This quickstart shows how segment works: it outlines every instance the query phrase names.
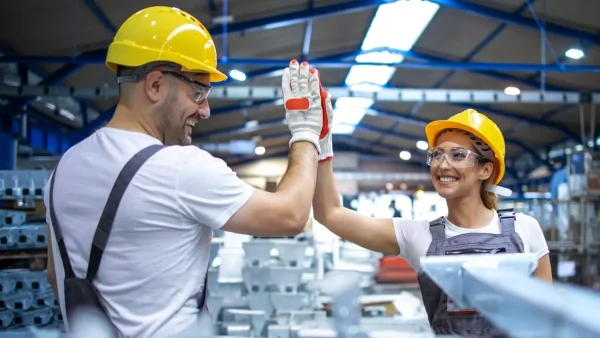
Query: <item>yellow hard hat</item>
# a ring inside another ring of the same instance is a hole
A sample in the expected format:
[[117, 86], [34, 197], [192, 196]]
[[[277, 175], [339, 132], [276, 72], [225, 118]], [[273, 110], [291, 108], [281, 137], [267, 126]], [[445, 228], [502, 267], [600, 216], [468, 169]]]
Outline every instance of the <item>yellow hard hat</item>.
[[217, 70], [217, 55], [215, 46], [211, 36], [205, 27], [196, 18], [178, 8], [159, 6], [142, 9], [128, 18], [120, 27], [108, 49], [106, 64], [113, 71], [117, 72], [117, 66], [137, 67], [152, 62], [170, 62], [180, 65], [185, 72], [203, 72], [210, 73], [210, 82], [220, 82], [227, 79], [226, 75]]
[[426, 126], [425, 130], [428, 142], [430, 146], [434, 146], [440, 133], [444, 130], [449, 129], [458, 129], [470, 132], [487, 144], [493, 151], [495, 159], [494, 163], [496, 168], [498, 168], [496, 177], [493, 184], [498, 184], [503, 178], [505, 171], [505, 141], [502, 133], [496, 124], [486, 116], [473, 109], [467, 109], [451, 117], [447, 120], [440, 120], [431, 122]]

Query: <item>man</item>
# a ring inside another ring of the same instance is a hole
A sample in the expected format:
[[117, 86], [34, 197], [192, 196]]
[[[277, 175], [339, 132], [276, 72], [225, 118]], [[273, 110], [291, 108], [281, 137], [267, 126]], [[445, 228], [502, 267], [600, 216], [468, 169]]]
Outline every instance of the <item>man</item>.
[[395, 218], [401, 218], [402, 216], [402, 215], [401, 211], [397, 209], [395, 200], [393, 200], [390, 202], [389, 209], [392, 214], [392, 217]]
[[211, 115], [207, 99], [211, 82], [224, 81], [227, 77], [216, 69], [217, 56], [213, 41], [208, 32], [193, 16], [174, 8], [151, 6], [134, 14], [121, 26], [108, 50], [107, 66], [116, 72], [121, 94], [111, 122], [65, 153], [55, 171], [55, 181], [46, 190], [45, 201], [50, 232], [48, 275], [65, 314], [65, 293], [63, 282], [65, 275], [50, 211], [53, 206], [72, 269], [77, 278], [83, 278], [88, 268], [92, 240], [113, 185], [125, 164], [141, 150], [152, 145], [165, 145], [142, 165], [130, 182], [118, 207], [98, 271], [92, 282], [110, 320], [123, 337], [172, 336], [196, 325], [199, 315], [199, 295], [203, 292], [213, 229], [258, 236], [292, 236], [301, 232], [308, 218], [316, 180], [317, 160], [324, 154], [319, 147], [320, 135], [329, 129], [323, 125], [323, 110], [318, 73], [307, 65], [292, 61], [284, 73], [282, 82], [288, 127], [292, 133], [288, 168], [275, 194], [255, 189], [244, 182], [221, 160], [190, 144], [193, 126]]

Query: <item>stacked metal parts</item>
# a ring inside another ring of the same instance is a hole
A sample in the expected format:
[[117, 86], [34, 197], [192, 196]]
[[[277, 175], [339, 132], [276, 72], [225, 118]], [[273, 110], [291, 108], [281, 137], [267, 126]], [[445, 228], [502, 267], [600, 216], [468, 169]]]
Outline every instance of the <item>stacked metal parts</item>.
[[0, 240], [0, 261], [2, 269], [0, 273], [0, 330], [17, 330], [32, 326], [53, 328], [62, 326], [62, 318], [59, 307], [47, 279], [45, 268], [46, 250], [47, 245], [45, 217], [43, 206], [44, 187], [49, 177], [50, 172], [41, 170], [17, 170], [13, 171], [0, 171]]
[[[326, 318], [326, 313], [320, 310], [315, 291], [306, 286], [306, 276], [311, 274], [312, 258], [307, 257], [308, 242], [294, 239], [254, 239], [244, 243], [241, 260], [236, 260], [231, 252], [224, 250], [220, 258], [222, 263], [227, 263], [209, 271], [209, 294], [208, 305], [211, 312], [215, 321], [215, 330], [222, 335], [268, 337], [280, 337], [289, 336], [289, 331], [294, 327], [308, 321]], [[241, 268], [241, 278], [232, 278], [231, 262], [243, 262]]]
[[0, 271], [0, 325], [3, 330], [13, 330], [30, 326], [56, 328], [62, 328], [62, 317], [58, 303], [55, 298], [52, 290], [47, 280], [46, 271], [30, 271], [22, 269]]
[[256, 238], [242, 244], [240, 250], [220, 248], [220, 241], [216, 238], [212, 250], [216, 264], [209, 272], [209, 292], [208, 307], [213, 316], [213, 332], [219, 335], [265, 337], [273, 338], [354, 336], [359, 333], [381, 334], [393, 332], [395, 337], [434, 337], [425, 317], [407, 319], [387, 316], [385, 306], [373, 306], [366, 303], [363, 297], [364, 281], [364, 274], [354, 271], [332, 270], [325, 274], [326, 258], [310, 238], [276, 239]]
[[8, 210], [0, 209], [0, 250], [4, 251], [7, 250], [45, 249], [47, 247], [46, 230], [46, 224], [42, 222], [37, 222], [27, 223], [26, 213], [21, 211]]
[[43, 199], [45, 185], [51, 173], [50, 171], [42, 170], [7, 170], [5, 171], [0, 171], [0, 199], [12, 199], [16, 200], [29, 199]]

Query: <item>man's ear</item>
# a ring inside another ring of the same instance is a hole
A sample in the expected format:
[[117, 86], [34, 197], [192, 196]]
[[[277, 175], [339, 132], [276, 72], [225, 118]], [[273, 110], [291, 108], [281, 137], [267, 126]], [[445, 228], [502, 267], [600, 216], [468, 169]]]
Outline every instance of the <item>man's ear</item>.
[[154, 103], [160, 100], [166, 96], [168, 91], [168, 84], [165, 76], [162, 72], [158, 71], [152, 71], [147, 74], [144, 80], [144, 91], [148, 97], [149, 100]]
[[487, 181], [492, 175], [494, 172], [494, 167], [493, 163], [490, 162], [486, 162], [482, 167], [482, 168], [479, 173], [479, 179], [483, 181]]

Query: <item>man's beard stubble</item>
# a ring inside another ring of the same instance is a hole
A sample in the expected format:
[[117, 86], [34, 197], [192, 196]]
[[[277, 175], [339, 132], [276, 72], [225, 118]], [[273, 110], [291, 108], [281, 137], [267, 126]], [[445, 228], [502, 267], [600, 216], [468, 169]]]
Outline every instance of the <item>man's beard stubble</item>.
[[162, 141], [164, 145], [185, 145], [186, 141], [185, 129], [184, 128], [184, 121], [179, 121], [180, 118], [183, 118], [183, 113], [179, 113], [177, 110], [177, 94], [175, 90], [170, 90], [165, 100], [156, 110], [156, 116], [155, 116], [157, 128], [162, 136]]

